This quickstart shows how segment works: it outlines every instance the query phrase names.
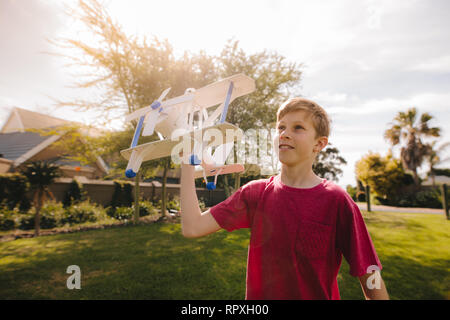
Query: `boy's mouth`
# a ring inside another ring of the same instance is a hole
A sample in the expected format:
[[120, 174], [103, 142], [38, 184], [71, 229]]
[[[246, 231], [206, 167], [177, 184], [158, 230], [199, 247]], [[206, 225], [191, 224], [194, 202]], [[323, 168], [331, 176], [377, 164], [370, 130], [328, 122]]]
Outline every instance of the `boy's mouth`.
[[287, 149], [285, 150], [291, 149], [295, 149], [291, 146], [286, 144], [280, 144], [279, 147], [279, 149]]

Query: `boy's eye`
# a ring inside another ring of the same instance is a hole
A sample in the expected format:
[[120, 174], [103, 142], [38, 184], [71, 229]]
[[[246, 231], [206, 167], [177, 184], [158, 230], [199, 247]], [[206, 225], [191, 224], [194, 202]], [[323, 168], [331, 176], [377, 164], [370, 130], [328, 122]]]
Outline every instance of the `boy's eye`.
[[283, 130], [286, 128], [284, 126], [280, 126], [279, 125], [278, 130]]
[[296, 125], [295, 128], [296, 129], [302, 129], [304, 128], [300, 125]]

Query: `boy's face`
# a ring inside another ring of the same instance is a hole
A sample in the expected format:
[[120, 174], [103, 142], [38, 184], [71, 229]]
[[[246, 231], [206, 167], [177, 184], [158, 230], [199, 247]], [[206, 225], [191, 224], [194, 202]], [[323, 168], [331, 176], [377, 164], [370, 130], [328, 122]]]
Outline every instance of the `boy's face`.
[[315, 130], [309, 113], [305, 111], [299, 110], [285, 114], [277, 123], [277, 130], [278, 134], [275, 139], [275, 146], [277, 150], [280, 162], [284, 164], [284, 165], [293, 166], [300, 164], [306, 164], [313, 163], [315, 158], [316, 153], [325, 147], [328, 141], [327, 137], [320, 137], [316, 138], [316, 130]]

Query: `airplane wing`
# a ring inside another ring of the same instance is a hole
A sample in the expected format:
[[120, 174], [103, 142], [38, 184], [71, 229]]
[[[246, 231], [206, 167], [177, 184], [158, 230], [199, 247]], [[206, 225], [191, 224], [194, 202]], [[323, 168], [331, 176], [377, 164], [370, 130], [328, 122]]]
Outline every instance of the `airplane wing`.
[[[160, 106], [164, 108], [172, 107], [194, 99], [194, 94], [190, 93], [181, 96], [166, 100], [162, 102]], [[130, 121], [140, 117], [144, 115], [153, 110], [152, 106], [148, 106], [150, 107], [146, 107], [139, 109], [125, 117], [125, 121]]]
[[242, 172], [246, 169], [245, 168], [242, 164], [229, 164], [231, 165], [227, 165], [216, 167], [207, 170], [206, 169], [204, 173], [202, 167], [201, 170], [196, 170], [194, 173], [194, 178], [200, 178], [206, 176], [206, 177], [210, 176], [214, 176], [220, 171], [219, 175], [234, 173], [238, 172]]
[[194, 104], [199, 106], [208, 108], [216, 105], [223, 102], [224, 98], [226, 95], [230, 85], [230, 82], [233, 82], [233, 91], [231, 97], [230, 102], [239, 97], [250, 93], [254, 91], [256, 87], [253, 79], [243, 74], [238, 74], [216, 82], [196, 90], [195, 93]]
[[[152, 142], [147, 143], [123, 150], [120, 152], [123, 157], [128, 160], [134, 150], [142, 154], [142, 162], [163, 157], [170, 156], [173, 148], [181, 143], [181, 139], [177, 140], [166, 139], [163, 140]], [[193, 140], [198, 136], [203, 137], [204, 130], [213, 129], [218, 129], [222, 133], [225, 138], [221, 143], [228, 143], [227, 139], [232, 139], [234, 142], [234, 135], [227, 135], [227, 130], [231, 130], [236, 131], [241, 130], [234, 125], [225, 122], [217, 125], [192, 131], [186, 134], [189, 137]], [[214, 140], [209, 146], [215, 146], [220, 145], [220, 141]]]

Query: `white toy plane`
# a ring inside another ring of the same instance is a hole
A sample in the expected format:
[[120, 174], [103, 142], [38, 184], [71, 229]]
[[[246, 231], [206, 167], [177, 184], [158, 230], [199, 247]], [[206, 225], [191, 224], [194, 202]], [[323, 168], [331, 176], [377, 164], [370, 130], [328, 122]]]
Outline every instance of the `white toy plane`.
[[[136, 176], [142, 162], [172, 155], [173, 149], [180, 146], [179, 138], [188, 139], [194, 142], [193, 153], [184, 157], [190, 164], [196, 166], [195, 177], [204, 177], [208, 190], [215, 189], [218, 175], [244, 171], [244, 165], [238, 164], [224, 165], [233, 145], [235, 134], [228, 134], [231, 132], [236, 133], [239, 128], [225, 121], [229, 104], [238, 97], [251, 93], [255, 90], [255, 80], [243, 74], [237, 74], [199, 89], [187, 89], [184, 95], [163, 101], [170, 89], [166, 89], [157, 100], [148, 107], [139, 109], [126, 117], [126, 121], [139, 119], [130, 148], [121, 151], [121, 155], [129, 160], [125, 174], [129, 178]], [[156, 132], [161, 140], [138, 145], [139, 135], [148, 136]], [[214, 139], [214, 141], [205, 143], [204, 134], [210, 129], [216, 134], [221, 133], [221, 139]], [[209, 116], [207, 109], [218, 105], [221, 104]], [[207, 182], [206, 176], [215, 176], [214, 182]], [[211, 153], [212, 147], [216, 147], [214, 154]]]

